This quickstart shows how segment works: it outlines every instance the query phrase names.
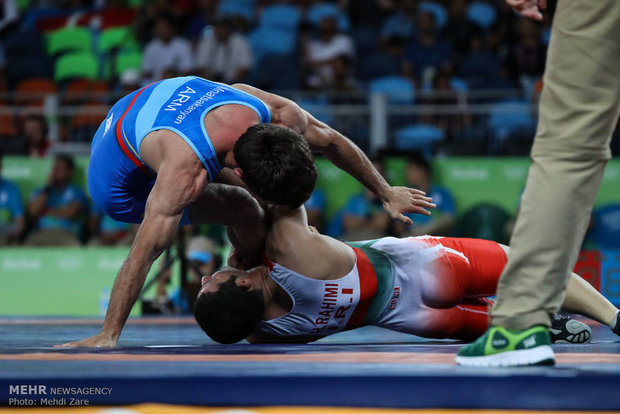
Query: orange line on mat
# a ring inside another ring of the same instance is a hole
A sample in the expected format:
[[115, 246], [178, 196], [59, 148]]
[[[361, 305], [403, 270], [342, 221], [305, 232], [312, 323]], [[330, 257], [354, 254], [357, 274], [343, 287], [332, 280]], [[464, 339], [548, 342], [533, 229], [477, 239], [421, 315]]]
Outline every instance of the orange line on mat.
[[[180, 355], [168, 354], [128, 354], [106, 353], [39, 353], [17, 354], [0, 354], [0, 360], [27, 360], [40, 361], [44, 360], [65, 361], [145, 361], [188, 362], [321, 362], [354, 363], [422, 364], [453, 364], [455, 355], [442, 353], [412, 353], [390, 352], [347, 352], [345, 353], [317, 353], [295, 354], [234, 354], [222, 355], [200, 354], [184, 354]], [[557, 362], [561, 364], [566, 363], [574, 364], [587, 363], [620, 363], [620, 354], [614, 354], [561, 353], [556, 355]]]
[[[509, 410], [477, 410], [455, 409], [400, 409], [348, 407], [294, 407], [290, 406], [274, 407], [204, 407], [152, 404], [140, 404], [122, 407], [118, 412], [126, 412], [120, 410], [132, 410], [127, 412], [146, 414], [224, 414], [228, 413], [269, 414], [314, 414], [318, 413], [325, 414], [412, 414], [471, 414], [475, 413], [494, 414], [532, 414], [541, 411]], [[70, 412], [76, 414], [100, 414], [109, 410], [110, 414], [120, 407], [65, 407], [27, 408], [5, 409], [4, 413], [13, 413], [17, 414], [32, 413], [55, 414]], [[571, 411], [571, 414], [584, 414], [590, 412], [580, 411]], [[548, 414], [562, 413], [558, 411], [543, 411]], [[612, 412], [596, 412], [596, 414], [612, 414]]]

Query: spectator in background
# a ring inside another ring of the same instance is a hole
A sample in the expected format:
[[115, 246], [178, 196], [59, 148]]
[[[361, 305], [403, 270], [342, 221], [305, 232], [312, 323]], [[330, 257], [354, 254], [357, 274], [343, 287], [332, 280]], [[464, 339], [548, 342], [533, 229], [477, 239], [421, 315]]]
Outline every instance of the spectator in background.
[[92, 203], [89, 226], [91, 238], [89, 242], [89, 246], [126, 246], [131, 245], [137, 229], [138, 228], [130, 223], [119, 222], [111, 218], [104, 213]]
[[350, 36], [340, 33], [339, 34], [337, 20], [331, 16], [326, 16], [320, 21], [318, 29], [318, 37], [308, 42], [304, 51], [304, 62], [305, 80], [308, 87], [315, 89], [323, 89], [327, 87], [332, 83], [334, 78], [333, 67], [333, 61], [341, 56], [345, 56], [350, 59], [354, 59], [354, 43]]
[[41, 158], [47, 156], [50, 145], [48, 138], [48, 125], [43, 115], [37, 114], [26, 114], [21, 121], [21, 147], [20, 154], [29, 156], [33, 158]]
[[194, 17], [190, 20], [184, 33], [185, 37], [189, 39], [194, 44], [201, 40], [206, 28], [214, 23], [216, 19], [215, 16], [216, 12], [217, 0], [198, 0], [198, 10]]
[[[373, 193], [368, 190], [364, 190], [364, 192], [351, 197], [345, 206], [342, 216], [342, 239], [352, 241], [371, 239], [383, 237], [389, 234], [391, 221], [390, 216], [384, 211], [382, 203]], [[371, 160], [377, 171], [384, 175], [384, 158], [378, 155]]]
[[466, 15], [466, 0], [451, 0], [448, 4], [448, 20], [446, 25], [445, 25], [443, 37], [451, 46], [451, 48], [454, 53], [454, 58], [457, 64], [458, 64], [463, 56], [463, 53], [468, 50], [470, 37], [475, 31], [475, 27], [469, 20]]
[[331, 67], [332, 77], [326, 87], [326, 89], [343, 92], [352, 92], [359, 91], [360, 87], [357, 81], [353, 76], [351, 65], [351, 58], [346, 55], [341, 55], [334, 58], [331, 62]]
[[165, 74], [172, 76], [179, 76], [187, 74], [192, 70], [193, 64], [191, 46], [187, 40], [177, 35], [177, 33], [172, 16], [162, 14], [157, 17], [155, 23], [155, 38], [148, 43], [144, 50], [142, 65], [143, 77], [143, 83], [146, 84], [156, 81], [161, 80]]
[[13, 183], [1, 178], [2, 164], [3, 153], [0, 153], [0, 246], [15, 244], [19, 241], [23, 233], [25, 226], [24, 214], [21, 200], [21, 196], [18, 187]]
[[214, 242], [203, 236], [196, 236], [189, 240], [186, 251], [186, 259], [188, 262], [187, 297], [181, 297], [181, 293], [180, 289], [175, 289], [169, 296], [167, 293], [167, 285], [170, 281], [171, 273], [168, 269], [165, 275], [159, 278], [157, 285], [157, 300], [160, 306], [166, 303], [170, 299], [175, 308], [182, 313], [187, 313], [191, 311], [191, 307], [195, 300], [202, 284], [201, 282], [202, 276], [212, 274], [220, 268], [222, 264], [222, 258], [217, 252], [217, 248]]
[[469, 51], [465, 57], [461, 61], [458, 71], [459, 76], [465, 80], [470, 88], [474, 89], [479, 88], [492, 88], [497, 86], [500, 82], [500, 64], [498, 58], [488, 50], [481, 34], [479, 33], [473, 33], [469, 39]]
[[253, 65], [251, 48], [245, 36], [234, 31], [232, 20], [225, 18], [219, 18], [214, 25], [213, 31], [201, 39], [197, 50], [196, 69], [201, 76], [214, 81], [223, 82], [231, 84], [244, 81], [249, 73]]
[[304, 204], [306, 210], [308, 222], [309, 225], [315, 227], [320, 233], [324, 231], [325, 223], [326, 204], [327, 200], [325, 193], [320, 188], [315, 188], [315, 189], [310, 197]]
[[539, 25], [528, 19], [522, 18], [517, 23], [517, 30], [518, 38], [517, 42], [511, 49], [507, 58], [506, 66], [510, 71], [510, 76], [517, 82], [532, 82], [542, 76], [545, 64], [546, 50], [542, 43]]
[[452, 64], [452, 51], [449, 44], [438, 37], [438, 31], [436, 27], [434, 14], [427, 12], [423, 12], [419, 14], [417, 24], [418, 28], [416, 37], [408, 45], [405, 51], [401, 69], [402, 75], [415, 81], [418, 86], [426, 85], [430, 87], [434, 74], [441, 68], [449, 68]]
[[417, 15], [417, 4], [416, 0], [401, 0], [397, 7], [397, 11], [386, 19], [383, 23], [381, 31], [381, 37], [382, 41], [396, 38], [406, 42], [414, 36], [416, 30], [415, 23]]
[[26, 240], [26, 245], [37, 246], [78, 246], [82, 227], [82, 218], [87, 210], [87, 201], [86, 196], [82, 189], [75, 185], [71, 184], [75, 170], [73, 158], [67, 155], [61, 154], [56, 156], [45, 187], [36, 189], [31, 198], [28, 208], [28, 212], [33, 222], [34, 230]]
[[454, 199], [450, 191], [446, 188], [433, 184], [432, 179], [432, 165], [420, 153], [416, 152], [408, 156], [406, 167], [406, 180], [407, 186], [421, 189], [430, 197], [432, 197], [436, 207], [431, 216], [426, 216], [406, 214], [415, 222], [408, 226], [403, 223], [394, 223], [396, 233], [399, 237], [429, 235], [438, 236], [449, 236], [454, 228], [456, 212]]
[[346, 11], [354, 27], [377, 27], [381, 25], [386, 17], [396, 8], [396, 2], [393, 0], [367, 0], [363, 1], [357, 0], [339, 0], [338, 3], [341, 10]]

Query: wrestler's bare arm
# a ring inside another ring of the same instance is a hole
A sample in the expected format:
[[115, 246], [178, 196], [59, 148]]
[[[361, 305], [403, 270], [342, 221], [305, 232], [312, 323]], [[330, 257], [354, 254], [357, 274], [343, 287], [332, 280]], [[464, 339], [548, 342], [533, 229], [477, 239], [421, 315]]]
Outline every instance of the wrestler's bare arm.
[[89, 347], [114, 347], [133, 305], [139, 296], [148, 272], [156, 258], [160, 255], [173, 238], [185, 208], [201, 194], [208, 181], [206, 172], [197, 159], [197, 163], [179, 156], [166, 158], [159, 164], [157, 178], [147, 200], [144, 217], [128, 256], [118, 273], [114, 283], [106, 316], [101, 332], [94, 336], [80, 341], [64, 344], [64, 346]]
[[332, 163], [348, 173], [379, 197], [384, 202], [384, 207], [391, 217], [409, 224], [413, 222], [401, 213], [414, 213], [430, 215], [428, 209], [436, 207], [430, 198], [426, 197], [422, 191], [405, 187], [392, 187], [385, 180], [362, 151], [350, 140], [326, 124], [319, 121], [306, 111], [301, 108], [293, 101], [244, 84], [236, 84], [232, 86], [253, 95], [265, 102], [272, 110], [272, 122], [277, 125], [288, 127], [301, 134], [313, 150], [321, 153], [327, 157]]

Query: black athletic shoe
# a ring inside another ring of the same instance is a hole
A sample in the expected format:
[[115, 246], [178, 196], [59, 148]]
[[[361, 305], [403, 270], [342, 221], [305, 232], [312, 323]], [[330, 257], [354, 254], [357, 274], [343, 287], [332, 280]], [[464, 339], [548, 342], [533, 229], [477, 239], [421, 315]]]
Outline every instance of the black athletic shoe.
[[589, 343], [592, 335], [591, 328], [584, 323], [574, 319], [570, 319], [559, 314], [555, 313], [552, 319], [552, 325], [549, 329], [552, 343], [558, 343], [563, 344], [571, 343], [575, 344], [582, 343]]
[[615, 328], [611, 330], [615, 333], [615, 334], [620, 336], [620, 313], [617, 313], [616, 315], [616, 319]]

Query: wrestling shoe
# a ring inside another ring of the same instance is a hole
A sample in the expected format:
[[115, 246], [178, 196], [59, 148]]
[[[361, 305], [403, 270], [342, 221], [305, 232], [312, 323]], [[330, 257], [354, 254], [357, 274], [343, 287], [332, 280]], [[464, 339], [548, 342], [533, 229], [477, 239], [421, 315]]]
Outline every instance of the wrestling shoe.
[[456, 359], [457, 364], [467, 366], [492, 367], [505, 367], [535, 365], [555, 365], [555, 359], [551, 344], [549, 333], [546, 327], [536, 326], [523, 330], [510, 330], [500, 326], [491, 326], [485, 334], [472, 343], [461, 348], [458, 353]]
[[591, 328], [583, 322], [563, 316], [557, 313], [554, 313], [551, 321], [552, 323], [549, 329], [551, 341], [553, 343], [564, 344], [573, 343], [571, 344], [589, 343], [591, 339], [592, 333]]

